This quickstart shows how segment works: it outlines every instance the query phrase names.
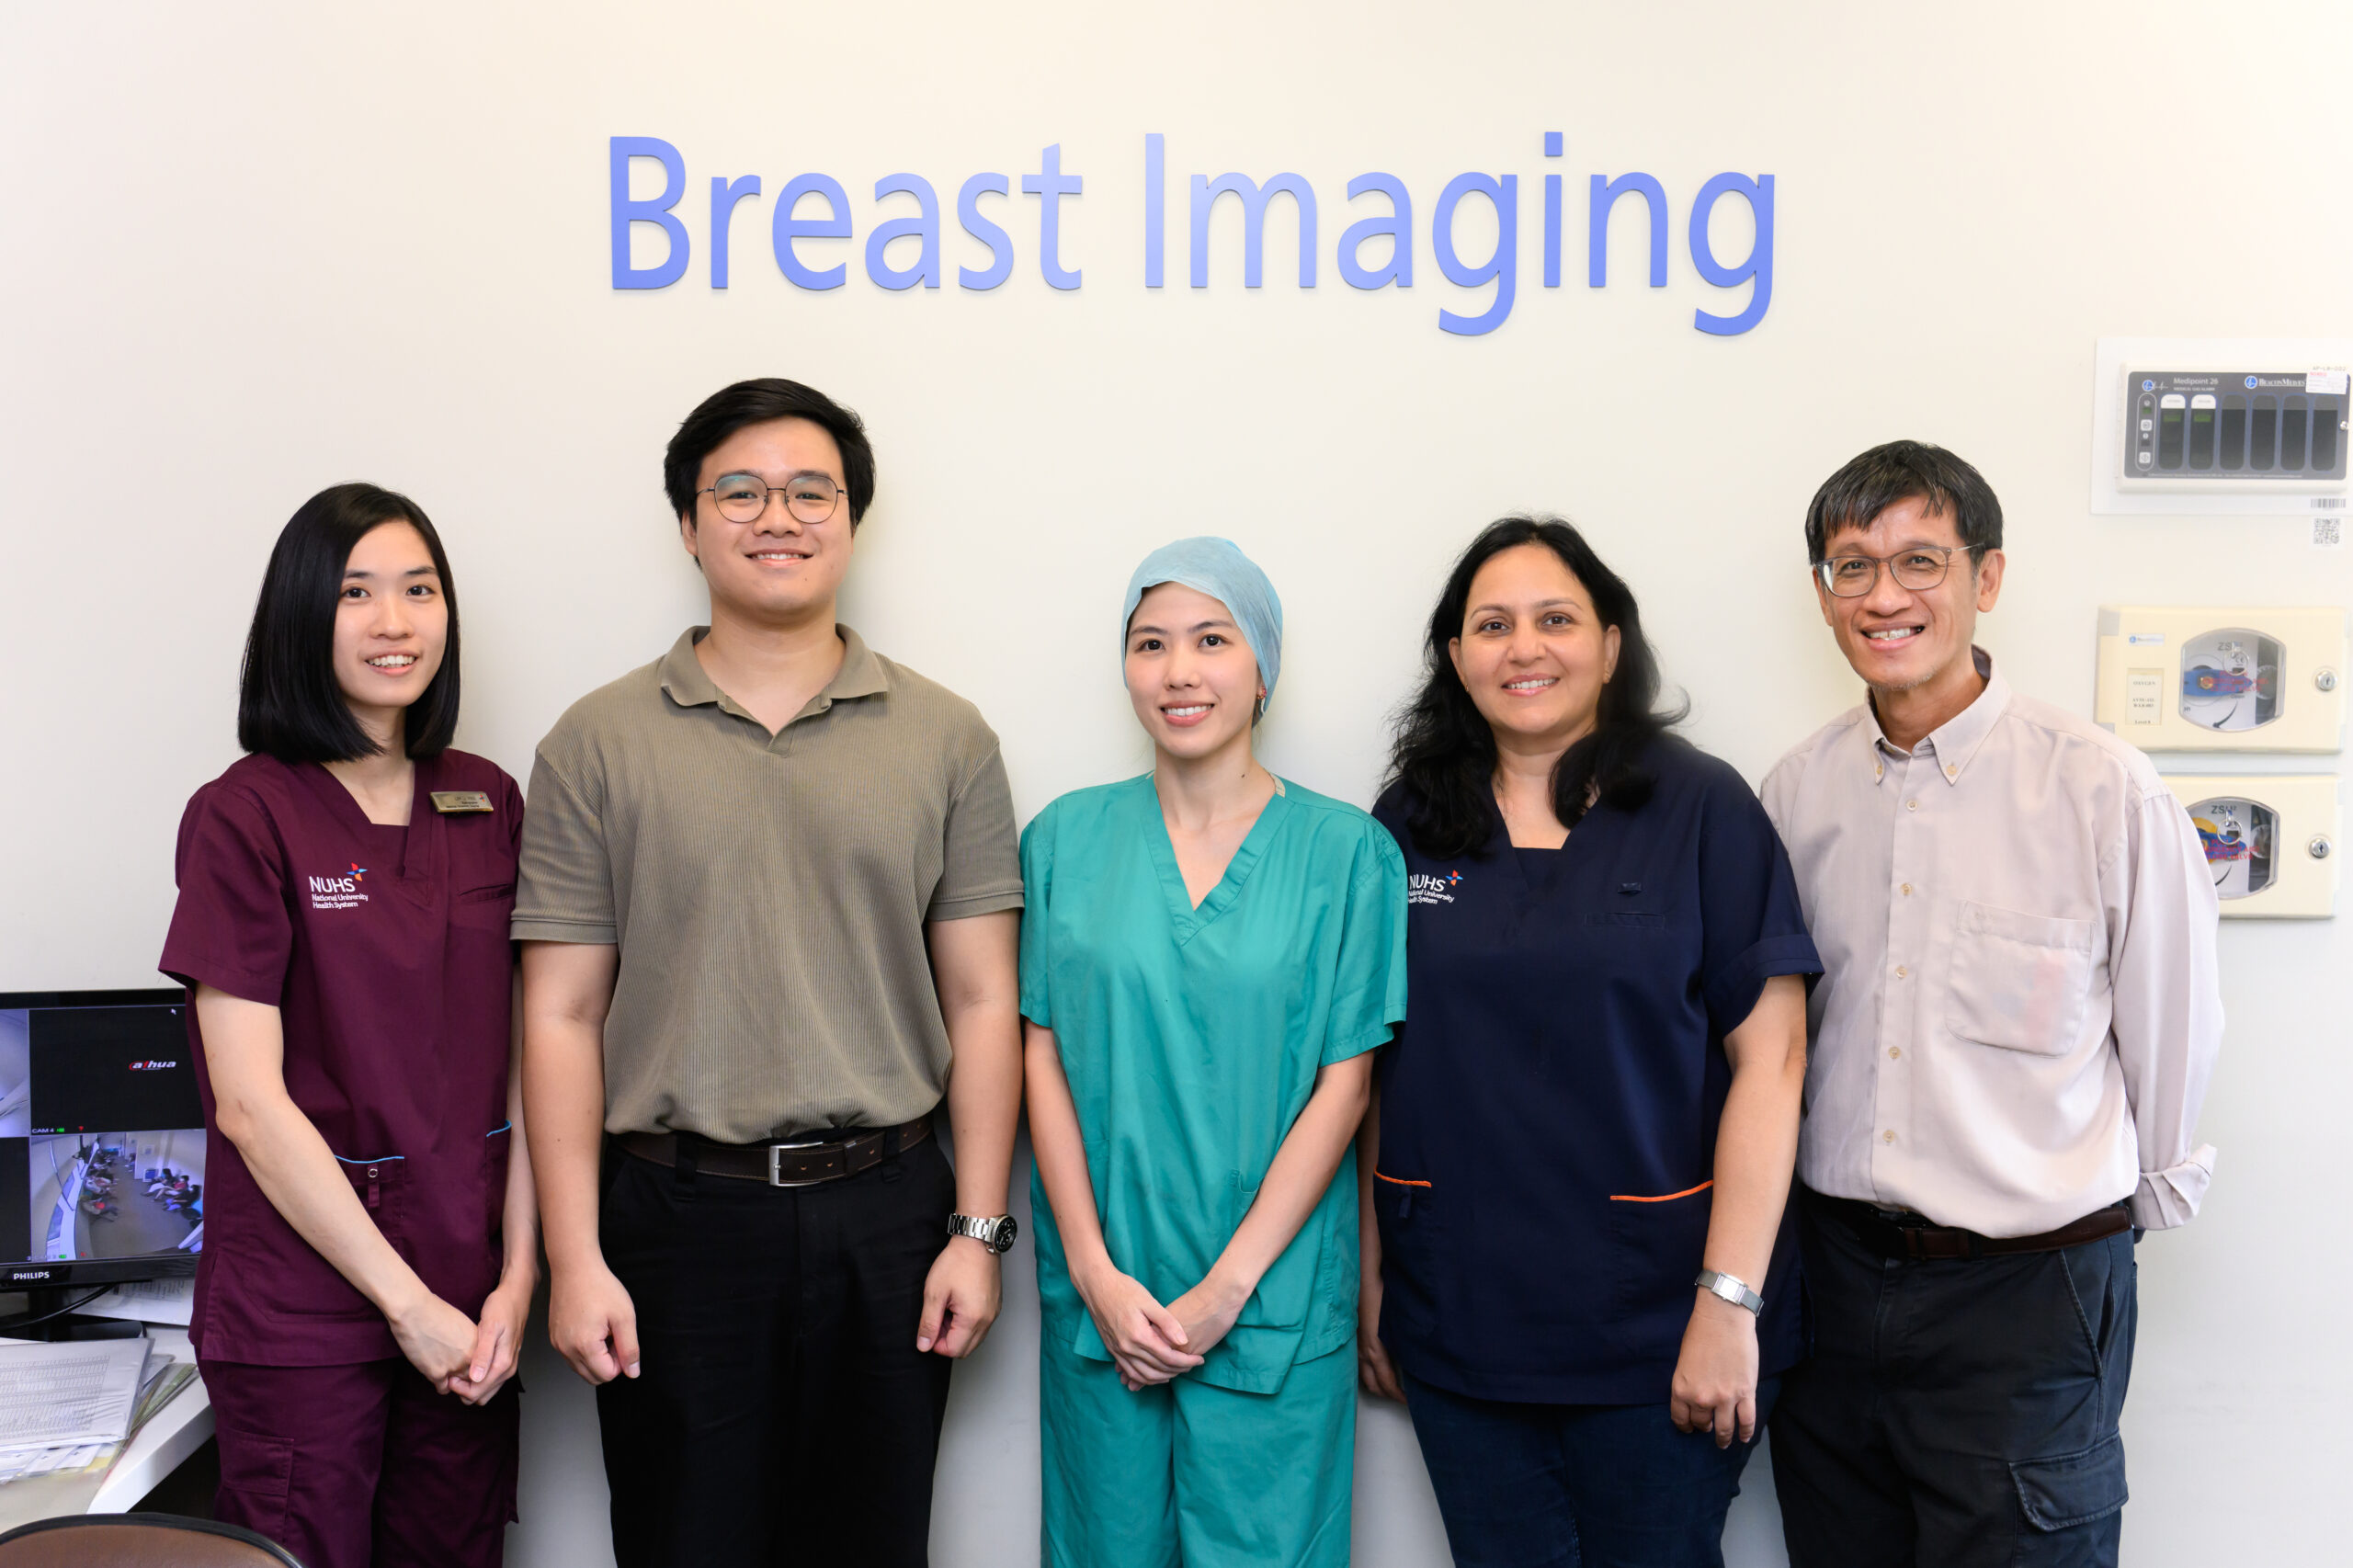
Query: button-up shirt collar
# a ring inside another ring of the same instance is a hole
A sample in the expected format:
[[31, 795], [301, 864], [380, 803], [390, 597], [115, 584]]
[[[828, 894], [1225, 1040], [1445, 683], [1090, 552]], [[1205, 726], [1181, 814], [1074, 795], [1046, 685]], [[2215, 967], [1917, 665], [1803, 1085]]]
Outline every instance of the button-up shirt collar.
[[[1984, 687], [1966, 708], [1924, 739], [1910, 755], [1932, 756], [1948, 785], [1956, 785], [2011, 701], [2010, 687], [1984, 649], [1972, 647], [1972, 661]], [[1864, 733], [1869, 737], [1874, 783], [1884, 781], [1891, 760], [1901, 760], [1907, 755], [1887, 739], [1879, 722], [1873, 702], [1867, 700], [1862, 708]]]

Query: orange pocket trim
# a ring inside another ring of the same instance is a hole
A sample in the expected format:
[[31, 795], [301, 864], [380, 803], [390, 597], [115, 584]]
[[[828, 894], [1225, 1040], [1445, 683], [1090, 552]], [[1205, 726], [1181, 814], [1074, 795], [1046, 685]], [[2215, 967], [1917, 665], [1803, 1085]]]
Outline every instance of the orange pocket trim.
[[1377, 1171], [1374, 1174], [1376, 1180], [1406, 1187], [1427, 1188], [1432, 1187], [1433, 1184], [1426, 1180], [1410, 1180], [1391, 1176]]
[[1658, 1196], [1610, 1195], [1609, 1202], [1653, 1203], [1670, 1201], [1688, 1197], [1711, 1187], [1715, 1184], [1712, 1179], [1679, 1192]]

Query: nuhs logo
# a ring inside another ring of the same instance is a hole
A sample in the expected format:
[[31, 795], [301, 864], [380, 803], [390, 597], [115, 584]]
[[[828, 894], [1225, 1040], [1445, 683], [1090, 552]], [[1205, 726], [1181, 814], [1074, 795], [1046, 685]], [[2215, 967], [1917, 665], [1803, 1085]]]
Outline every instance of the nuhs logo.
[[353, 908], [369, 901], [369, 895], [359, 890], [367, 870], [351, 862], [346, 874], [311, 877], [307, 879], [313, 910], [335, 910]]
[[1408, 881], [1408, 904], [1427, 904], [1449, 903], [1455, 902], [1452, 890], [1464, 880], [1458, 869], [1442, 877], [1422, 873], [1410, 874]]

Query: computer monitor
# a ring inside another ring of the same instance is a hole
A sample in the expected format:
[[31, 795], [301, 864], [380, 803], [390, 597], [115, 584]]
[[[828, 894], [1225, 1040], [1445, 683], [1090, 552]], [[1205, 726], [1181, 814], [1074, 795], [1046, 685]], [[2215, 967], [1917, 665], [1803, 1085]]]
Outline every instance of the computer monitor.
[[51, 1290], [193, 1274], [204, 1234], [206, 1140], [183, 991], [162, 989], [0, 994], [0, 1290]]

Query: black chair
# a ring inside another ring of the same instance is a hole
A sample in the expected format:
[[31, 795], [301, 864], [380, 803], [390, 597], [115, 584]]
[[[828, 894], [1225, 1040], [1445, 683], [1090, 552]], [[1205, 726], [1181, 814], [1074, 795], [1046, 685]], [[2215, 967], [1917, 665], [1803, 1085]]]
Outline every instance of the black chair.
[[70, 1516], [32, 1522], [0, 1535], [0, 1568], [302, 1568], [293, 1556], [261, 1535], [233, 1525], [167, 1515], [133, 1513], [121, 1515]]

